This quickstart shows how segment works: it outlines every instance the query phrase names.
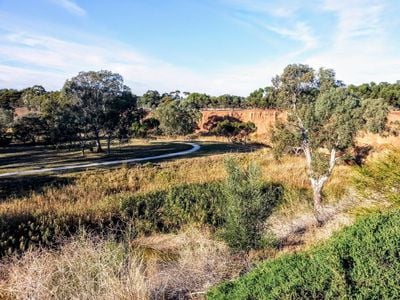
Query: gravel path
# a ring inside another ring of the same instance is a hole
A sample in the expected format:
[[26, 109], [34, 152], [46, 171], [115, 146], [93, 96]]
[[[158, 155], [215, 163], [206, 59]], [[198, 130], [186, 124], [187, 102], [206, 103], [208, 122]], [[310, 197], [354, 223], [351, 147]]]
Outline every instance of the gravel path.
[[190, 154], [199, 150], [200, 146], [194, 143], [181, 143], [184, 144], [191, 145], [192, 147], [191, 149], [183, 151], [173, 153], [163, 154], [160, 155], [147, 157], [108, 161], [104, 162], [100, 162], [84, 164], [70, 165], [62, 167], [47, 168], [31, 170], [12, 172], [0, 174], [0, 178], [2, 177], [6, 177], [22, 175], [28, 175], [44, 173], [51, 172], [55, 172], [69, 170], [74, 170], [88, 168], [107, 166], [111, 166], [136, 162], [147, 161], [168, 158], [182, 156]]

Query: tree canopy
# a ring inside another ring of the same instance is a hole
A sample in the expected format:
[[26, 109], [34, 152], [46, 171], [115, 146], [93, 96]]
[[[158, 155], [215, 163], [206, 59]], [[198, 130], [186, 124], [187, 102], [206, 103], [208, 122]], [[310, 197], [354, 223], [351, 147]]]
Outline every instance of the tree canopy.
[[367, 130], [377, 133], [383, 131], [387, 121], [388, 105], [383, 99], [372, 99], [364, 100], [347, 90], [341, 82], [336, 80], [334, 70], [321, 69], [317, 72], [307, 65], [293, 64], [286, 67], [281, 75], [277, 76], [273, 79], [273, 84], [277, 94], [279, 107], [287, 111], [287, 121], [278, 125], [274, 131], [272, 140], [275, 146], [275, 151], [278, 156], [294, 148], [301, 149], [306, 159], [308, 174], [314, 193], [314, 205], [316, 217], [320, 223], [324, 220], [322, 205], [322, 189], [329, 178], [339, 157], [354, 145], [356, 134], [361, 130]]

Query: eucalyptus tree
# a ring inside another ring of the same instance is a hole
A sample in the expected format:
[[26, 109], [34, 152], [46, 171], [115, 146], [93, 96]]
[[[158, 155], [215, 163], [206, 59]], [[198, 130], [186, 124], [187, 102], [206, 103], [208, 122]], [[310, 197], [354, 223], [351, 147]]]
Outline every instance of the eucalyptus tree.
[[92, 134], [96, 142], [97, 148], [97, 152], [101, 152], [102, 149], [100, 140], [104, 133], [110, 137], [112, 132], [119, 126], [118, 118], [126, 111], [127, 107], [126, 100], [131, 107], [136, 107], [136, 98], [131, 93], [130, 88], [125, 85], [121, 75], [104, 70], [96, 72], [92, 71], [86, 72], [81, 72], [76, 76], [66, 82], [63, 88], [64, 92], [73, 99], [73, 103], [78, 109], [82, 116], [82, 122], [84, 125], [84, 130]]
[[357, 133], [361, 130], [368, 130], [374, 132], [380, 132], [384, 130], [387, 119], [388, 107], [383, 100], [364, 100], [346, 90], [341, 82], [336, 80], [334, 70], [321, 69], [317, 72], [307, 65], [293, 64], [286, 67], [281, 75], [273, 78], [273, 84], [278, 96], [278, 103], [281, 108], [287, 111], [287, 121], [279, 124], [274, 131], [272, 139], [275, 151], [278, 156], [294, 148], [301, 150], [306, 160], [307, 172], [313, 191], [313, 198], [315, 215], [318, 223], [323, 223], [327, 217], [322, 204], [322, 193], [325, 185], [332, 173], [339, 158], [354, 145]]
[[172, 101], [161, 105], [155, 112], [155, 117], [159, 120], [160, 124], [159, 128], [160, 128], [163, 133], [167, 135], [186, 135], [194, 132], [197, 128], [197, 123], [201, 117], [201, 114], [199, 110], [186, 108], [178, 101]]

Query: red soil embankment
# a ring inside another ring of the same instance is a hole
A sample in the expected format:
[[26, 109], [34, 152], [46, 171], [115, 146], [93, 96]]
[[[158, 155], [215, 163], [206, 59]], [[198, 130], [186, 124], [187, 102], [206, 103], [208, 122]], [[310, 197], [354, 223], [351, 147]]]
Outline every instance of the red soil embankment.
[[[204, 124], [213, 116], [217, 116], [222, 117], [227, 116], [235, 118], [243, 122], [252, 122], [256, 125], [257, 129], [257, 133], [262, 134], [269, 132], [270, 129], [275, 123], [278, 119], [285, 120], [286, 114], [277, 110], [273, 109], [216, 109], [214, 110], [209, 109], [205, 110], [202, 110], [202, 118], [199, 124], [199, 128], [204, 131]], [[391, 122], [400, 121], [400, 111], [390, 111], [388, 117], [389, 124]]]
[[243, 122], [252, 122], [256, 125], [257, 129], [257, 134], [265, 134], [271, 131], [271, 127], [275, 124], [278, 119], [285, 119], [286, 114], [277, 110], [271, 109], [217, 109], [213, 110], [202, 110], [202, 118], [198, 125], [201, 131], [205, 131], [204, 124], [206, 124], [211, 117], [215, 116], [219, 117], [223, 117], [227, 116], [235, 118]]
[[[213, 109], [215, 110], [208, 109], [206, 110], [202, 110], [202, 118], [198, 125], [201, 131], [206, 131], [204, 125], [209, 121], [210, 117], [216, 116], [221, 117], [227, 116], [232, 117], [244, 122], [253, 122], [257, 128], [256, 134], [260, 136], [264, 136], [270, 132], [277, 120], [284, 120], [287, 113], [272, 109]], [[383, 144], [400, 145], [400, 137], [396, 136], [383, 137], [377, 134], [372, 134], [368, 133], [360, 136], [358, 140], [361, 144], [368, 144], [372, 145], [377, 144]], [[395, 128], [394, 122], [400, 122], [400, 111], [391, 111], [388, 115], [388, 125]]]

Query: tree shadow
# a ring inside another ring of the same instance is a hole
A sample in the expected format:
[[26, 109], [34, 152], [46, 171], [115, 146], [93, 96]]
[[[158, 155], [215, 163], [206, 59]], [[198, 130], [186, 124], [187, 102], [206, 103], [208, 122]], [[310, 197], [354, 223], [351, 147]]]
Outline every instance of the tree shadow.
[[27, 196], [34, 192], [43, 192], [45, 188], [50, 186], [55, 187], [61, 187], [71, 183], [76, 179], [70, 178], [61, 177], [54, 175], [27, 175], [25, 176], [14, 176], [7, 178], [0, 178], [0, 201], [5, 201], [9, 199]]

